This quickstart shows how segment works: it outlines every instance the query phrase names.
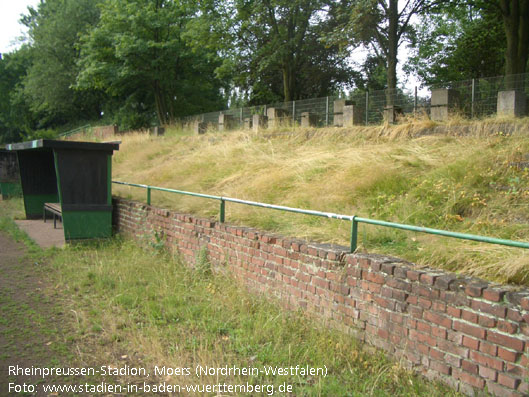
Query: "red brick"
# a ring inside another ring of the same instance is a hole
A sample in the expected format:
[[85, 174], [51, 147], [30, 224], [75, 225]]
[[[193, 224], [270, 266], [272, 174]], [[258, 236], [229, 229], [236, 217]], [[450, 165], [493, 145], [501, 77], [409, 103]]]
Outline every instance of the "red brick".
[[411, 280], [412, 281], [418, 281], [420, 276], [423, 272], [415, 270], [408, 270], [407, 273], [407, 278]]
[[454, 368], [460, 368], [462, 364], [462, 360], [460, 357], [449, 354], [446, 354], [444, 357], [444, 361]]
[[480, 314], [478, 321], [479, 325], [489, 328], [495, 327], [496, 323], [496, 319], [489, 317], [481, 315]]
[[465, 291], [466, 294], [473, 297], [479, 297], [481, 296], [483, 291], [487, 286], [487, 284], [483, 283], [473, 283], [466, 286]]
[[430, 348], [429, 353], [430, 358], [432, 358], [436, 360], [440, 360], [440, 361], [444, 360], [445, 353], [438, 350], [439, 349], [434, 348]]
[[477, 352], [471, 351], [470, 354], [470, 359], [477, 363], [499, 371], [503, 371], [503, 361], [490, 357], [489, 357]]
[[494, 345], [483, 341], [480, 342], [479, 351], [480, 351], [491, 356], [497, 356], [497, 352], [498, 350], [497, 346]]
[[437, 277], [437, 275], [435, 275], [428, 273], [422, 273], [424, 274], [420, 274], [419, 279], [420, 282], [425, 284], [432, 285], [434, 284]]
[[479, 341], [475, 339], [471, 338], [467, 336], [463, 336], [463, 340], [462, 344], [465, 346], [470, 348], [474, 350], [478, 350], [479, 345]]
[[419, 297], [418, 300], [418, 304], [424, 308], [429, 309], [431, 307], [432, 303], [431, 301], [422, 297]]
[[384, 284], [385, 280], [384, 276], [378, 273], [371, 272], [367, 272], [369, 273], [366, 273], [366, 279], [369, 281], [379, 284]]
[[485, 385], [485, 381], [481, 378], [477, 376], [464, 372], [460, 372], [459, 375], [459, 379], [465, 383], [479, 389], [483, 389]]
[[463, 310], [462, 313], [461, 318], [462, 318], [467, 321], [474, 323], [478, 323], [479, 316], [475, 313], [467, 311], [468, 310]]
[[529, 310], [529, 296], [527, 296], [522, 298], [521, 297], [520, 304], [523, 310]]
[[430, 360], [430, 368], [438, 372], [446, 375], [450, 375], [451, 371], [451, 367], [443, 363], [438, 362], [434, 360]]
[[456, 318], [460, 318], [461, 316], [461, 309], [456, 308], [449, 306], [448, 306], [446, 310], [447, 314], [451, 316]]
[[520, 379], [513, 378], [504, 374], [500, 373], [498, 375], [498, 383], [502, 385], [512, 389], [516, 389], [520, 383]]
[[472, 300], [471, 305], [472, 309], [486, 313], [491, 314], [497, 317], [504, 318], [506, 317], [507, 309], [506, 307], [498, 304], [485, 302], [483, 301]]
[[491, 379], [492, 381], [496, 381], [497, 377], [497, 371], [494, 370], [480, 365], [479, 368], [479, 375], [488, 379]]
[[477, 365], [474, 363], [466, 360], [462, 360], [462, 367], [464, 370], [473, 374], [478, 374], [478, 365]]
[[417, 330], [422, 331], [420, 332], [430, 333], [431, 331], [431, 326], [428, 324], [421, 321], [418, 321], [417, 324]]
[[447, 330], [439, 327], [432, 327], [432, 335], [438, 338], [445, 339], [447, 338]]
[[505, 291], [500, 290], [496, 289], [488, 288], [483, 291], [483, 298], [490, 301], [498, 302], [502, 301]]
[[519, 356], [519, 353], [515, 352], [499, 347], [498, 350], [498, 357], [506, 361], [509, 361], [515, 363]]
[[514, 350], [518, 352], [523, 352], [524, 344], [523, 340], [518, 339], [491, 331], [487, 331], [487, 340], [501, 345], [510, 349]]
[[424, 315], [425, 320], [430, 321], [433, 323], [440, 325], [448, 329], [450, 329], [452, 324], [452, 320], [444, 316], [429, 312], [425, 312]]
[[518, 326], [515, 324], [511, 322], [500, 320], [497, 326], [498, 330], [511, 334], [515, 334], [517, 331], [518, 330]]
[[453, 321], [453, 329], [475, 337], [480, 339], [484, 339], [486, 334], [485, 330], [479, 327], [477, 327], [461, 322], [457, 321]]

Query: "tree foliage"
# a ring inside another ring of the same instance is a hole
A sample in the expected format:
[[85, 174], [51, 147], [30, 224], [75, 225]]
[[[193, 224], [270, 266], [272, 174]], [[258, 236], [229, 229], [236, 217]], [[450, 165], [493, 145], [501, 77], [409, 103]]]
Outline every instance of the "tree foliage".
[[98, 21], [99, 14], [96, 0], [48, 0], [39, 4], [37, 11], [30, 8], [30, 14], [22, 20], [29, 29], [29, 36], [32, 42], [31, 51], [31, 62], [24, 80], [24, 93], [33, 112], [41, 115], [41, 122], [42, 126], [66, 123], [70, 120], [80, 117], [93, 118], [99, 114], [99, 103], [101, 96], [94, 90], [80, 92], [74, 89], [79, 68], [76, 63], [79, 55], [78, 44], [79, 37]]
[[82, 38], [82, 49], [79, 64], [81, 70], [78, 77], [78, 87], [82, 89], [100, 89], [121, 103], [118, 113], [122, 123], [132, 127], [136, 127], [147, 124], [155, 118], [161, 124], [171, 123], [176, 117], [195, 112], [199, 112], [222, 106], [222, 98], [220, 94], [221, 82], [215, 78], [214, 69], [218, 66], [218, 62], [206, 48], [194, 49], [189, 46], [185, 36], [189, 23], [196, 11], [192, 2], [179, 2], [164, 0], [108, 0], [101, 5], [101, 17], [95, 28]]
[[228, 40], [236, 50], [231, 52], [232, 58], [227, 60], [234, 69], [235, 83], [250, 92], [252, 102], [272, 101], [279, 100], [289, 101], [303, 98], [328, 95], [350, 81], [352, 72], [346, 61], [346, 56], [339, 52], [336, 45], [326, 45], [320, 38], [335, 27], [335, 21], [332, 17], [333, 8], [337, 6], [333, 1], [317, 0], [235, 0], [232, 15], [228, 23], [230, 33]]
[[421, 19], [410, 58], [405, 71], [416, 73], [426, 85], [500, 75], [504, 72], [504, 65], [505, 39], [502, 24], [502, 18], [498, 9], [480, 9], [467, 5], [469, 4], [455, 4], [447, 5], [435, 13], [423, 15]]

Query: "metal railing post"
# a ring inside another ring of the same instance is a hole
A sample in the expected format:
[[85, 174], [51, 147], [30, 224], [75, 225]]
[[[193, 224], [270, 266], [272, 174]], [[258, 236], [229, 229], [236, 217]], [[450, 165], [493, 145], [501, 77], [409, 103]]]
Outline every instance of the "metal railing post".
[[151, 187], [149, 186], [147, 186], [147, 205], [151, 205]]
[[350, 252], [353, 253], [355, 252], [357, 248], [358, 234], [358, 222], [354, 219], [357, 217], [353, 216], [353, 219], [351, 225], [351, 233], [350, 248]]
[[220, 201], [220, 208], [219, 219], [220, 223], [224, 223], [225, 221], [225, 200], [221, 198]]

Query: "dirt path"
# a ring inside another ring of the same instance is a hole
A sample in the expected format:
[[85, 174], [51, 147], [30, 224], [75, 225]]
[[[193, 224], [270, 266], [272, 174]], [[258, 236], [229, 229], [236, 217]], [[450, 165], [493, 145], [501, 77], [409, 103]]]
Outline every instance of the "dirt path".
[[[46, 396], [39, 385], [45, 381], [40, 376], [34, 375], [27, 376], [19, 373], [14, 375], [9, 370], [17, 366], [21, 368], [63, 366], [70, 361], [71, 357], [62, 340], [61, 326], [64, 315], [55, 304], [53, 297], [45, 293], [47, 285], [45, 279], [46, 266], [29, 257], [23, 244], [15, 242], [7, 235], [0, 232], [0, 396], [12, 395], [14, 390], [23, 392], [17, 395], [36, 396]], [[57, 380], [48, 377], [45, 382], [52, 382]], [[27, 385], [35, 385], [34, 390]], [[26, 390], [24, 394], [24, 385]], [[11, 384], [11, 393], [9, 388]]]

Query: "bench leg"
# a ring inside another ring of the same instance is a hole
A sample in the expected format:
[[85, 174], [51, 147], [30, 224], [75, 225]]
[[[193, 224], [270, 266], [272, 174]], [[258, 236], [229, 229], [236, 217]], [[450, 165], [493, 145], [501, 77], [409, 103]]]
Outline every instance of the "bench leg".
[[43, 209], [43, 215], [44, 223], [46, 223], [46, 211], [47, 210]]
[[56, 214], [53, 215], [54, 223], [54, 229], [56, 229], [56, 217], [57, 219]]

